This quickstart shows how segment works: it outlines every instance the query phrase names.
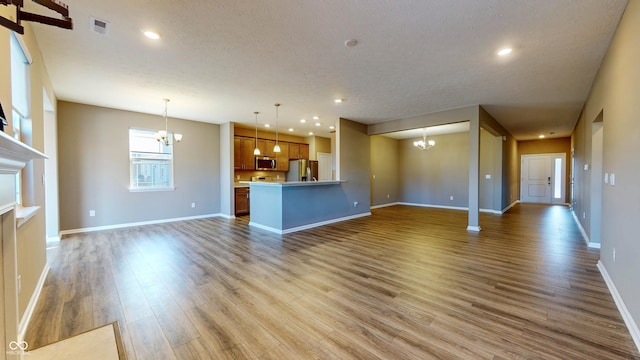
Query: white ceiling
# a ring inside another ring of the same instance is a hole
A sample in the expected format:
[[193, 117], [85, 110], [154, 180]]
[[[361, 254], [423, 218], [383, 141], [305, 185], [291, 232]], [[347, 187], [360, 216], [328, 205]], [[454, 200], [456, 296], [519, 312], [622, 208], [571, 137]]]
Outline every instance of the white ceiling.
[[463, 122], [461, 122], [424, 128], [406, 130], [385, 134], [383, 136], [399, 140], [413, 138], [417, 139], [423, 137], [422, 135], [431, 136], [456, 133], [465, 132], [469, 132], [469, 124], [468, 120]]
[[[535, 138], [540, 133], [569, 136], [627, 2], [623, 0], [323, 0], [215, 1], [135, 0], [65, 0], [75, 25], [72, 31], [34, 23], [33, 27], [58, 99], [161, 115], [164, 98], [171, 98], [168, 116], [212, 123], [240, 122], [250, 126], [254, 123], [253, 111], [261, 111], [260, 123], [275, 122], [274, 102], [280, 102], [280, 127], [294, 127], [301, 136], [311, 130], [322, 136], [341, 117], [368, 124], [477, 104], [481, 105], [519, 140]], [[110, 33], [106, 36], [89, 31], [90, 16], [110, 22]], [[155, 42], [144, 37], [142, 31], [151, 28], [161, 33], [162, 39]], [[27, 0], [26, 9], [55, 17], [42, 7]], [[506, 45], [515, 49], [510, 57], [499, 58], [495, 52]], [[343, 43], [349, 39], [357, 39], [358, 45], [349, 49]], [[313, 115], [319, 116], [322, 127], [314, 127]], [[333, 98], [345, 98], [344, 104], [334, 104]], [[309, 120], [305, 126], [298, 123], [301, 118]]]

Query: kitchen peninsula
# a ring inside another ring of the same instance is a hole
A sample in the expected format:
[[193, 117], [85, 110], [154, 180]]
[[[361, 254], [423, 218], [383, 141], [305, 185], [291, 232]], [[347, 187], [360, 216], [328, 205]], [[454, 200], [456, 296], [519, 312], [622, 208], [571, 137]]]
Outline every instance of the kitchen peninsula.
[[351, 205], [343, 188], [344, 181], [327, 181], [320, 181], [262, 182], [249, 182], [251, 197], [251, 220], [249, 225], [277, 233], [284, 234], [362, 216], [370, 215], [370, 212], [353, 216], [352, 206], [358, 206], [357, 202]]

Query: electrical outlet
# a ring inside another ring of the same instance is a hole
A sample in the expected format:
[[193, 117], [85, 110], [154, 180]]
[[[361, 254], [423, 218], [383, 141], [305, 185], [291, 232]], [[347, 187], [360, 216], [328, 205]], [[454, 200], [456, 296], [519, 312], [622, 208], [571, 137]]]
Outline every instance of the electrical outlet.
[[451, 202], [452, 201], [453, 201], [454, 198], [452, 194], [450, 197]]
[[615, 263], [616, 259], [616, 250], [614, 246], [613, 251], [613, 260]]
[[387, 198], [390, 198], [390, 194], [387, 194]]
[[583, 212], [582, 217], [584, 219], [586, 219], [586, 212]]
[[18, 286], [17, 290], [19, 294], [21, 291], [21, 285], [22, 287], [21, 280], [21, 275], [18, 275], [17, 280], [17, 288]]
[[196, 207], [196, 203], [194, 202], [191, 203], [191, 208], [195, 208]]
[[357, 207], [358, 203], [358, 201], [354, 201], [353, 204], [354, 207]]
[[89, 212], [89, 216], [92, 217], [96, 216], [95, 215], [95, 210], [90, 210]]

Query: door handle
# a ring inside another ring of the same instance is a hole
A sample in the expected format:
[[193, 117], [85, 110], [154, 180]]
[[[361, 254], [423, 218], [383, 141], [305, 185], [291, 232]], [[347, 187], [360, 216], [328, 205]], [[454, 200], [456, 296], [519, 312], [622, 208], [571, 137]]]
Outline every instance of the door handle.
[[551, 185], [551, 177], [548, 177], [548, 185]]

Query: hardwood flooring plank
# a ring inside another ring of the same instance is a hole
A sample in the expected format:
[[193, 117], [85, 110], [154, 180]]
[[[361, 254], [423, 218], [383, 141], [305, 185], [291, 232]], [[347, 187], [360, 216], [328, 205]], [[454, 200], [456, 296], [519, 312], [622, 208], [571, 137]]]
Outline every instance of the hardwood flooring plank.
[[402, 206], [374, 209], [369, 216], [280, 236], [248, 226], [248, 218], [193, 220], [66, 236], [48, 257], [51, 268], [25, 338], [31, 346], [47, 344], [86, 327], [119, 321], [129, 359], [432, 359], [455, 358], [492, 359], [640, 359], [637, 349], [597, 268], [600, 251], [587, 248], [569, 210], [563, 206], [516, 205], [503, 215], [481, 214], [482, 232], [466, 232], [467, 212]]

